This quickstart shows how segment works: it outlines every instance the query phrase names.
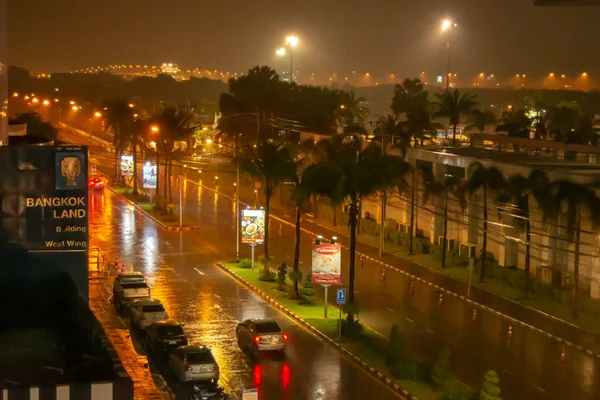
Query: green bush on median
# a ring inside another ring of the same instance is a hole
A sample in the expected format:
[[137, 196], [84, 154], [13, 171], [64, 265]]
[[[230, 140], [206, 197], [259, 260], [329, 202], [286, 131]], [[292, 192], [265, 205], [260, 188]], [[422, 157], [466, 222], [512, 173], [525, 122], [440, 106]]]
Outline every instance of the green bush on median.
[[252, 267], [252, 263], [250, 259], [244, 259], [240, 261], [239, 266], [240, 268], [245, 269], [251, 269]]
[[261, 268], [259, 272], [259, 280], [269, 282], [275, 282], [276, 278], [276, 274], [273, 270], [269, 269]]

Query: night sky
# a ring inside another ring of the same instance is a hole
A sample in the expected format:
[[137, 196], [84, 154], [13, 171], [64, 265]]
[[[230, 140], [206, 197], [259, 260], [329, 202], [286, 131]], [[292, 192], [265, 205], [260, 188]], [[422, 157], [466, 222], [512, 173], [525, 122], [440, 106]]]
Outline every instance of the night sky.
[[215, 69], [241, 72], [256, 64], [267, 64], [279, 69], [287, 68], [287, 60], [275, 57], [275, 49], [281, 46], [287, 34], [294, 33], [302, 40], [295, 56], [295, 69], [323, 74], [347, 74], [354, 70], [373, 74], [394, 73], [400, 76], [413, 76], [422, 71], [441, 74], [445, 69], [445, 42], [440, 30], [440, 21], [449, 16], [458, 23], [453, 65], [455, 73], [474, 74], [484, 71], [499, 74], [523, 73], [541, 75], [550, 72], [600, 74], [600, 52], [596, 46], [600, 41], [600, 7], [548, 8], [533, 7], [533, 0], [298, 0], [32, 0], [9, 0], [9, 63], [27, 67], [34, 73], [67, 71], [93, 65], [178, 63], [182, 67]]

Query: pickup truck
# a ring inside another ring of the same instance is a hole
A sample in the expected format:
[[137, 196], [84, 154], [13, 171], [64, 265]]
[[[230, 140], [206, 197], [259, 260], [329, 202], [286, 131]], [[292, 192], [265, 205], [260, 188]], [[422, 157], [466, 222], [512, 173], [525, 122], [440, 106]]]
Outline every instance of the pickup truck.
[[141, 273], [121, 273], [115, 280], [113, 289], [114, 303], [117, 310], [121, 311], [131, 306], [136, 301], [144, 299], [149, 299], [151, 294], [150, 289], [144, 277]]

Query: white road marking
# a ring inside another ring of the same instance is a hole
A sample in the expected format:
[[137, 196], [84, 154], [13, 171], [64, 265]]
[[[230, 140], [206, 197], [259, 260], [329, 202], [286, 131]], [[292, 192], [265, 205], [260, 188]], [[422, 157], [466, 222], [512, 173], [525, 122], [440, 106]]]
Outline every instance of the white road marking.
[[195, 271], [199, 273], [199, 274], [204, 276], [205, 274], [205, 273], [201, 271], [196, 268], [194, 268]]
[[533, 385], [533, 387], [543, 393], [547, 393], [545, 392], [547, 391], [542, 388], [536, 385]]
[[426, 331], [432, 334], [435, 332], [429, 329], [426, 329]]
[[389, 308], [387, 308], [387, 310], [393, 313], [395, 311], [393, 309]]
[[409, 318], [405, 318], [406, 320], [412, 323], [415, 322], [413, 320]]

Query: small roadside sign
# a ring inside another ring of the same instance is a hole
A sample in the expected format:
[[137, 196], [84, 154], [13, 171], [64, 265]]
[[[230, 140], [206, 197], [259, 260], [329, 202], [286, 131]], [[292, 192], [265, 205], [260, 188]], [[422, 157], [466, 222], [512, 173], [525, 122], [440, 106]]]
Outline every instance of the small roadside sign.
[[474, 269], [474, 258], [471, 257], [469, 260], [469, 264], [468, 267], [469, 271], [473, 271]]
[[242, 400], [258, 400], [258, 390], [256, 389], [244, 389], [242, 395]]
[[97, 165], [93, 164], [91, 166], [91, 172], [92, 176], [95, 176], [97, 172], [96, 166]]
[[337, 289], [336, 303], [339, 305], [347, 304], [346, 303], [346, 289]]

